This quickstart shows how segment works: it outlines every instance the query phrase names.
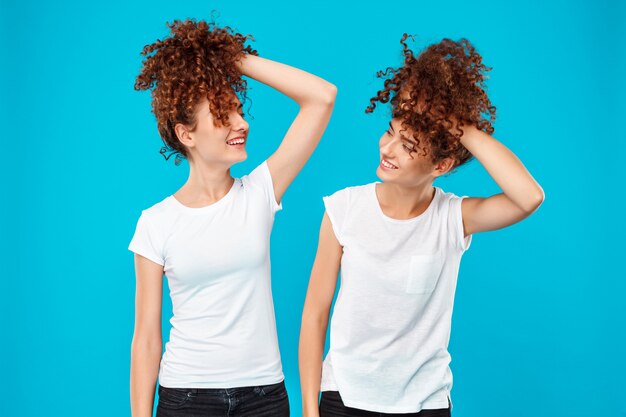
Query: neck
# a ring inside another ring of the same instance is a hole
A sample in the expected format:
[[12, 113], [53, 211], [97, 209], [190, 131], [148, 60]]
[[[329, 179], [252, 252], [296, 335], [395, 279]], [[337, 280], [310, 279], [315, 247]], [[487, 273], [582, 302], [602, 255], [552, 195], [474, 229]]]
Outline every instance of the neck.
[[409, 187], [397, 184], [384, 182], [376, 185], [376, 192], [379, 204], [384, 213], [391, 218], [402, 219], [408, 219], [419, 216], [427, 209], [434, 197], [435, 190], [431, 181]]
[[234, 180], [230, 173], [230, 167], [218, 164], [211, 165], [194, 163], [190, 160], [189, 162], [190, 170], [188, 179], [184, 185], [175, 193], [175, 197], [182, 203], [190, 207], [202, 207], [213, 203], [219, 200], [226, 195], [231, 188]]

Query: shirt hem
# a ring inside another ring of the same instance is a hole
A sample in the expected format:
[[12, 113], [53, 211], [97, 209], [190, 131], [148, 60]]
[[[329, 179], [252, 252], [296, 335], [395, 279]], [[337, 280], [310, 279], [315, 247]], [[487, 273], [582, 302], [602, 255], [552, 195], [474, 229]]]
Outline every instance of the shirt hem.
[[234, 388], [275, 384], [284, 381], [284, 374], [281, 374], [280, 377], [250, 379], [246, 379], [224, 382], [220, 382], [216, 383], [212, 382], [195, 382], [179, 383], [172, 381], [159, 379], [159, 384], [166, 388], [202, 388], [217, 389]]
[[134, 246], [129, 246], [128, 250], [145, 258], [163, 267], [164, 267], [164, 262], [160, 259], [154, 256], [140, 248], [136, 247], [133, 245]]
[[445, 402], [441, 401], [427, 401], [421, 404], [421, 408], [415, 409], [414, 407], [392, 406], [382, 406], [352, 401], [346, 399], [342, 396], [342, 400], [345, 406], [373, 412], [406, 414], [407, 413], [417, 413], [425, 409], [447, 409], [449, 406], [447, 397]]

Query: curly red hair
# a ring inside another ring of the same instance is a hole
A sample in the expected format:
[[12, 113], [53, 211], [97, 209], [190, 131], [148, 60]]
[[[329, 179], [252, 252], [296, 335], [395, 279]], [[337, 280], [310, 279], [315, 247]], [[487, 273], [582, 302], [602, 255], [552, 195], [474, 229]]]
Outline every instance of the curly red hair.
[[[184, 21], [176, 20], [166, 25], [170, 28], [170, 36], [144, 47], [140, 55], [147, 56], [134, 85], [135, 90], [152, 90], [152, 110], [156, 117], [160, 136], [171, 153], [166, 158], [177, 152], [187, 158], [187, 149], [177, 138], [174, 128], [177, 123], [186, 124], [193, 131], [196, 125], [195, 111], [199, 102], [206, 98], [216, 125], [228, 126], [228, 114], [234, 108], [233, 93], [239, 95], [245, 103], [247, 85], [235, 63], [245, 54], [259, 55], [254, 49], [245, 45], [246, 41], [254, 39], [249, 35], [242, 35], [233, 31], [230, 27], [217, 27], [214, 22], [199, 21], [188, 19]], [[164, 154], [169, 150], [164, 147], [160, 152]]]
[[466, 39], [455, 41], [445, 38], [439, 43], [430, 45], [416, 57], [407, 44], [407, 39], [412, 37], [405, 33], [400, 41], [403, 47], [404, 65], [396, 69], [390, 67], [377, 73], [378, 77], [385, 78], [383, 89], [377, 92], [376, 96], [370, 99], [370, 104], [366, 109], [366, 113], [372, 113], [378, 103], [391, 103], [392, 117], [400, 120], [403, 130], [410, 131], [414, 145], [413, 152], [419, 148], [422, 141], [423, 155], [429, 155], [432, 163], [437, 163], [446, 157], [454, 160], [453, 169], [469, 161], [473, 156], [460, 142], [463, 131], [458, 126], [473, 125], [489, 134], [493, 134], [496, 109], [491, 103], [487, 95], [485, 86], [486, 72], [492, 70], [482, 63], [482, 58], [471, 43]]

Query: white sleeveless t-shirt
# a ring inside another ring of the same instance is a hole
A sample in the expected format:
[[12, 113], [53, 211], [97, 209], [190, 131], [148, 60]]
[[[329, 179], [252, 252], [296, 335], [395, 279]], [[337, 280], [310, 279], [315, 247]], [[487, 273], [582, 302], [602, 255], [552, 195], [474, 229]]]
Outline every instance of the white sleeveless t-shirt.
[[384, 413], [413, 413], [425, 409], [447, 408], [451, 403], [452, 374], [449, 365], [451, 359], [448, 351], [454, 295], [461, 256], [470, 246], [472, 236], [464, 237], [461, 209], [462, 198], [435, 186], [435, 196], [426, 210], [415, 218], [404, 220], [392, 219], [384, 214], [377, 199], [374, 182], [366, 185], [345, 188], [323, 199], [334, 233], [343, 248], [340, 275], [340, 286], [330, 325], [330, 347], [323, 363], [321, 391], [339, 391], [344, 404], [349, 407]]

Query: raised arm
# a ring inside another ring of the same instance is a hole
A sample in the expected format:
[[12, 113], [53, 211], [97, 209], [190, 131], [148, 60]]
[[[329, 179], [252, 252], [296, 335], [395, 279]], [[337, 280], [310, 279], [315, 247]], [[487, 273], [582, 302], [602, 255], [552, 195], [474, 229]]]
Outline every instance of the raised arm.
[[140, 255], [135, 254], [136, 285], [135, 310], [135, 324], [131, 350], [130, 398], [131, 402], [131, 417], [152, 417], [153, 411], [155, 390], [160, 360], [162, 353], [161, 315], [163, 276], [163, 267], [156, 263]]
[[335, 236], [328, 215], [325, 214], [321, 224], [318, 248], [310, 279], [303, 311], [299, 345], [299, 364], [303, 410], [303, 417], [319, 417], [319, 397], [322, 368], [322, 360], [331, 304], [334, 294], [343, 250]]
[[470, 197], [463, 200], [462, 205], [462, 212], [465, 236], [479, 232], [503, 228], [518, 222], [532, 214], [544, 202], [544, 193], [541, 187], [530, 174], [519, 159], [508, 148], [491, 136], [473, 126], [464, 126], [461, 142], [481, 163], [503, 192], [487, 198]]
[[277, 202], [281, 201], [283, 194], [303, 167], [317, 146], [330, 118], [334, 104], [337, 90], [334, 85], [314, 75], [290, 66], [252, 55], [245, 55], [239, 62], [242, 74], [274, 88], [297, 102], [300, 108], [298, 113], [277, 150], [268, 159], [268, 165], [272, 178]]

